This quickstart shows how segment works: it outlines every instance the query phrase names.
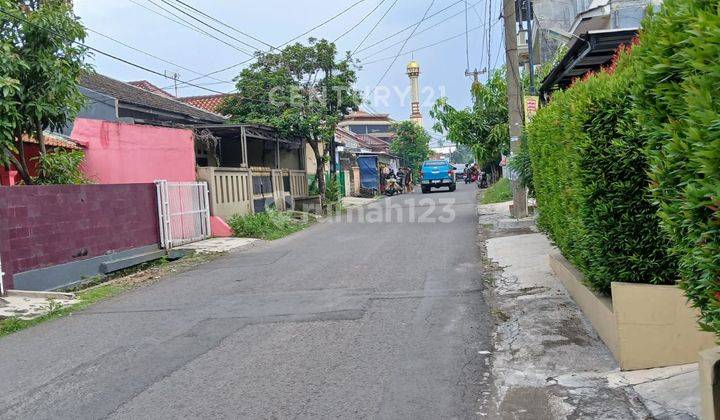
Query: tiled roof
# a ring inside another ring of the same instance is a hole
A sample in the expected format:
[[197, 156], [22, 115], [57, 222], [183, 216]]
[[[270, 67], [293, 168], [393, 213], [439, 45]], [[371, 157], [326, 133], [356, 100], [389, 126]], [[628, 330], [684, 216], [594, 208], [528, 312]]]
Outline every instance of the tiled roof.
[[380, 138], [370, 135], [358, 135], [373, 151], [385, 151], [389, 150], [390, 142]]
[[357, 110], [359, 111], [354, 111], [347, 115], [344, 119], [345, 120], [387, 120], [391, 121], [388, 114], [371, 114], [361, 110]]
[[90, 90], [116, 98], [120, 102], [156, 110], [168, 112], [181, 115], [193, 120], [198, 120], [199, 122], [220, 123], [225, 121], [224, 117], [195, 107], [184, 103], [172, 98], [168, 98], [129, 84], [108, 77], [97, 73], [88, 73], [81, 77], [80, 85]]
[[[58, 147], [66, 149], [75, 150], [81, 150], [84, 148], [82, 146], [70, 138], [56, 133], [44, 132], [44, 138], [46, 146], [51, 147]], [[38, 144], [37, 138], [32, 137], [28, 137], [27, 135], [23, 135], [23, 142], [26, 143]]]
[[336, 128], [336, 135], [341, 141], [344, 139], [349, 139], [353, 140], [358, 143], [361, 147], [366, 148], [370, 148], [370, 145], [360, 136], [351, 132], [344, 130], [340, 128]]
[[229, 94], [217, 94], [215, 95], [196, 96], [188, 97], [184, 97], [178, 98], [178, 100], [198, 108], [206, 110], [212, 112], [216, 112], [221, 104], [228, 98], [235, 95]]
[[175, 97], [163, 89], [157, 86], [146, 80], [142, 80], [138, 81], [126, 82], [131, 85], [159, 95], [168, 98], [173, 98]]

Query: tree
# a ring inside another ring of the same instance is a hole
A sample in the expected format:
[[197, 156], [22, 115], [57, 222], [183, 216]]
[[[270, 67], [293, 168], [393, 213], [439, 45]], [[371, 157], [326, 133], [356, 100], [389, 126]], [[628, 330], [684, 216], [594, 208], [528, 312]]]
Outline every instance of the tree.
[[410, 168], [414, 174], [418, 174], [422, 162], [426, 160], [430, 154], [430, 150], [429, 145], [430, 141], [430, 137], [423, 127], [409, 121], [394, 124], [396, 135], [390, 146], [390, 151], [404, 160], [406, 166]]
[[324, 195], [325, 191], [324, 165], [329, 147], [322, 147], [333, 140], [337, 124], [354, 109], [358, 109], [361, 102], [360, 94], [353, 87], [357, 77], [349, 53], [342, 59], [337, 59], [337, 49], [334, 43], [310, 38], [309, 45], [296, 44], [285, 47], [282, 51], [274, 53], [258, 53], [256, 62], [239, 74], [236, 85], [239, 95], [229, 99], [221, 108], [221, 112], [231, 116], [231, 122], [257, 123], [275, 127], [284, 135], [307, 139], [317, 160], [316, 174], [320, 193]]
[[472, 107], [458, 110], [449, 104], [446, 97], [439, 99], [431, 111], [431, 116], [437, 121], [433, 128], [438, 132], [444, 134], [453, 143], [466, 146], [471, 149], [480, 164], [495, 164], [500, 161], [501, 153], [508, 153], [510, 144], [508, 126], [507, 97], [507, 89], [504, 74], [504, 68], [495, 71], [486, 83], [474, 83], [471, 90], [473, 103]]
[[12, 163], [20, 173], [26, 184], [32, 184], [22, 140], [23, 136], [36, 137], [42, 155], [48, 154], [42, 132], [47, 129], [60, 130], [73, 120], [84, 104], [84, 97], [78, 90], [78, 80], [82, 73], [89, 70], [84, 63], [88, 49], [79, 43], [84, 40], [86, 33], [67, 0], [0, 0], [0, 8], [4, 12], [0, 16], [0, 110], [0, 158], [5, 165]]
[[452, 151], [450, 155], [450, 161], [457, 163], [464, 163], [471, 162], [474, 158], [472, 150], [467, 145], [459, 144], [461, 145], [456, 145], [455, 150]]

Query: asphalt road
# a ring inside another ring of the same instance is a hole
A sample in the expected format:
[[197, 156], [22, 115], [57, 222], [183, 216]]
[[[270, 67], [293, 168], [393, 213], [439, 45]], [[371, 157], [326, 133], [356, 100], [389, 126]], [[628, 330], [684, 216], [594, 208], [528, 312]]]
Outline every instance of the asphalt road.
[[414, 194], [387, 199], [372, 207], [353, 211], [341, 220], [318, 224], [299, 234], [226, 257], [106, 301], [83, 312], [0, 339], [0, 418], [328, 418], [475, 418], [489, 375], [484, 352], [490, 349], [490, 316], [482, 295], [483, 286], [476, 240], [475, 187], [460, 185], [456, 193]]

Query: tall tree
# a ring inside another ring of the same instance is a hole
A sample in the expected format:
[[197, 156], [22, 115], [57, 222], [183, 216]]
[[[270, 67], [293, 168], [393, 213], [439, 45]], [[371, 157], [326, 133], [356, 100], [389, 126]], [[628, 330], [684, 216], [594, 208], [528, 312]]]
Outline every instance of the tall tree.
[[337, 124], [351, 111], [358, 108], [361, 102], [360, 94], [353, 87], [357, 77], [349, 53], [339, 60], [336, 45], [326, 40], [318, 40], [311, 38], [308, 46], [298, 43], [285, 47], [282, 51], [274, 53], [258, 53], [255, 63], [243, 70], [237, 78], [237, 88], [239, 95], [230, 99], [223, 105], [221, 112], [231, 116], [231, 122], [258, 123], [275, 127], [285, 135], [308, 139], [317, 163], [316, 172], [319, 190], [323, 195], [325, 190], [324, 165], [329, 148], [325, 147], [333, 140]]
[[495, 71], [486, 83], [474, 83], [471, 90], [473, 103], [472, 107], [457, 109], [448, 103], [447, 98], [440, 98], [431, 111], [431, 116], [436, 119], [435, 130], [446, 135], [449, 140], [456, 144], [470, 147], [479, 163], [486, 164], [499, 162], [501, 154], [509, 152], [509, 145], [507, 101], [507, 90], [503, 68]]
[[424, 128], [410, 121], [405, 121], [395, 124], [395, 130], [396, 134], [390, 146], [390, 151], [401, 158], [405, 161], [405, 165], [411, 169], [416, 176], [419, 172], [420, 167], [430, 154], [430, 150], [429, 146], [430, 140], [430, 135], [426, 132]]
[[84, 61], [88, 53], [86, 47], [79, 43], [86, 37], [85, 29], [73, 12], [71, 3], [67, 0], [0, 0], [0, 53], [0, 88], [2, 92], [0, 106], [6, 111], [0, 114], [0, 157], [6, 164], [12, 162], [27, 184], [34, 183], [30, 175], [23, 145], [23, 136], [36, 137], [42, 156], [47, 153], [43, 132], [47, 129], [60, 130], [77, 115], [84, 103], [84, 97], [78, 90], [78, 79], [83, 72], [89, 70]]

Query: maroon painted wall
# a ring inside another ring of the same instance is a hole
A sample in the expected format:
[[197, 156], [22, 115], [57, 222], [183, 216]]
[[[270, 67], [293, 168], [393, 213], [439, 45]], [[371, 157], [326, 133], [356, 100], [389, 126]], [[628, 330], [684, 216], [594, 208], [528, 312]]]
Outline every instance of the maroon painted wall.
[[5, 275], [3, 279], [6, 288], [12, 288], [12, 274], [103, 255], [109, 252], [125, 250], [159, 243], [157, 204], [155, 184], [143, 184], [63, 186], [28, 186], [0, 187], [0, 258]]

